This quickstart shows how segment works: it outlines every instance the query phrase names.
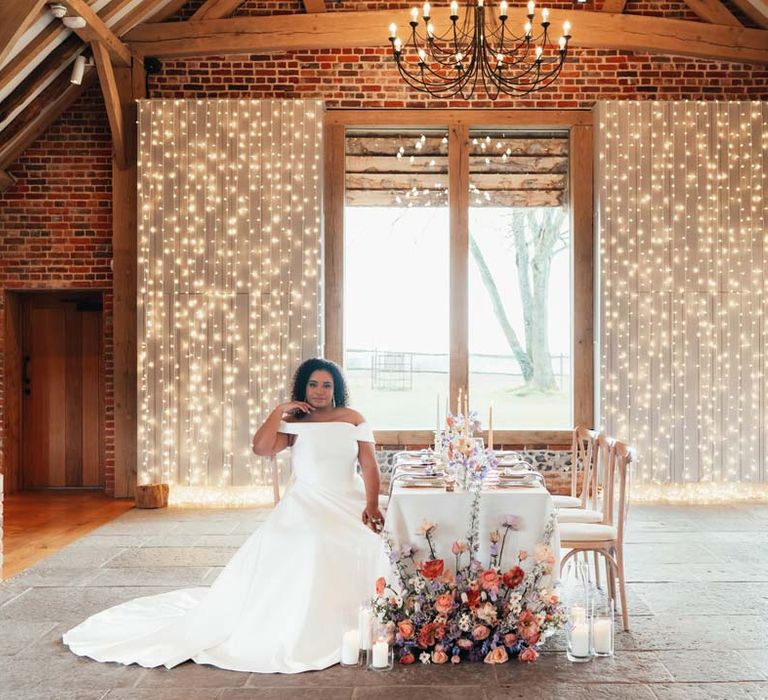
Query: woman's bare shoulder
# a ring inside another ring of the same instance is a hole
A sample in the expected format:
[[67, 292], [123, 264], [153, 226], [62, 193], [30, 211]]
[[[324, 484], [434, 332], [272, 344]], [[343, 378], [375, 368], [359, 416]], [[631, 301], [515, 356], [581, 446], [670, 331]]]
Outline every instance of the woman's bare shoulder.
[[355, 425], [359, 425], [365, 422], [364, 416], [357, 411], [348, 407], [345, 407], [341, 410], [344, 412], [342, 418], [346, 421], [353, 423]]

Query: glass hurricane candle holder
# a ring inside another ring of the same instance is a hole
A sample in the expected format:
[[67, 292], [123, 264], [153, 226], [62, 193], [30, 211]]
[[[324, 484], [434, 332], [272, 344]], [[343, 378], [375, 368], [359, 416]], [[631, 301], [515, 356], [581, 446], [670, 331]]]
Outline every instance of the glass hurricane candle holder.
[[614, 655], [614, 614], [615, 608], [613, 599], [609, 599], [607, 603], [598, 606], [593, 622], [592, 629], [592, 642], [595, 656], [610, 656]]
[[590, 661], [593, 655], [592, 642], [592, 607], [589, 584], [586, 566], [582, 563], [570, 562], [568, 587], [569, 591], [568, 620], [566, 624], [566, 655], [569, 660], [577, 663]]
[[373, 634], [371, 640], [371, 646], [368, 656], [368, 669], [378, 671], [393, 670], [394, 662], [393, 636], [391, 631], [386, 625], [376, 622], [373, 626]]
[[370, 651], [372, 636], [372, 627], [375, 619], [372, 606], [370, 601], [365, 601], [359, 605], [358, 616], [358, 629], [359, 651], [363, 658]]

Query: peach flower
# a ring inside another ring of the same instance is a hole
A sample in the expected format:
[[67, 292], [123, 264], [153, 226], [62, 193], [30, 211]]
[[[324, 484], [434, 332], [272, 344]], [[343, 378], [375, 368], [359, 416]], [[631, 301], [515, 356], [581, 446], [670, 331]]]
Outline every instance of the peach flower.
[[444, 570], [444, 561], [441, 559], [435, 559], [424, 562], [421, 567], [421, 571], [422, 575], [429, 579], [435, 579], [441, 576]]
[[410, 639], [413, 635], [415, 631], [415, 627], [414, 623], [410, 620], [404, 620], [398, 623], [398, 631], [403, 638], [404, 639]]
[[400, 657], [399, 662], [400, 664], [405, 665], [413, 664], [415, 661], [415, 656], [410, 652]]
[[449, 658], [445, 651], [441, 650], [436, 650], [432, 652], [432, 662], [436, 664], [443, 664], [447, 662]]
[[500, 581], [499, 574], [495, 571], [490, 569], [485, 571], [480, 575], [479, 582], [483, 589], [497, 591]]
[[518, 557], [521, 562], [527, 559], [529, 553], [525, 550], [520, 550]]
[[521, 637], [529, 644], [535, 644], [539, 639], [539, 624], [535, 615], [529, 610], [525, 610], [520, 615], [518, 619], [518, 630]]
[[534, 558], [537, 562], [544, 563], [551, 565], [555, 564], [555, 557], [551, 548], [544, 544], [540, 544], [535, 547], [534, 554]]
[[462, 649], [467, 650], [473, 648], [473, 641], [469, 639], [465, 638], [461, 638], [457, 641], [457, 645]]
[[452, 608], [454, 600], [454, 597], [452, 593], [445, 593], [438, 596], [437, 597], [434, 604], [434, 607], [437, 612], [441, 614], [447, 614]]
[[382, 595], [385, 589], [386, 581], [384, 577], [379, 577], [376, 581], [376, 592], [378, 596]]
[[451, 663], [454, 664], [459, 664], [461, 659], [459, 655], [453, 655], [451, 658]]
[[531, 647], [528, 647], [521, 652], [518, 659], [522, 662], [534, 662], [538, 658], [539, 654], [537, 650]]
[[499, 664], [507, 662], [509, 658], [506, 649], [502, 646], [498, 646], [493, 649], [486, 655], [484, 659], [484, 663], [491, 664]]
[[503, 575], [503, 583], [510, 588], [515, 588], [523, 581], [525, 574], [522, 568], [518, 566], [514, 566]]
[[490, 631], [486, 625], [478, 624], [473, 628], [472, 632], [472, 636], [475, 640], [480, 641], [484, 640], [489, 637]]
[[503, 638], [504, 644], [509, 647], [515, 646], [518, 640], [517, 636], [513, 633], [506, 633]]

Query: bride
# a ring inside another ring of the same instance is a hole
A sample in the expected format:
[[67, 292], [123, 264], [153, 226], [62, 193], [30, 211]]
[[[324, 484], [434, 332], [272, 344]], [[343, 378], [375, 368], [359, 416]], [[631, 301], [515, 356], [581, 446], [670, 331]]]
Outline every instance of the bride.
[[[290, 446], [294, 482], [288, 493], [258, 530], [241, 547], [210, 588], [191, 588], [137, 599], [100, 612], [64, 634], [63, 641], [76, 654], [105, 662], [173, 667], [187, 660], [231, 670], [270, 673], [292, 673], [321, 669], [339, 662], [343, 632], [356, 626], [358, 605], [372, 594], [379, 549], [378, 533], [384, 521], [378, 506], [379, 474], [374, 454], [372, 430], [359, 413], [347, 407], [347, 388], [339, 367], [330, 361], [313, 357], [296, 370], [291, 401], [277, 406], [253, 437], [254, 453], [269, 457]], [[359, 462], [362, 478], [355, 471]]]

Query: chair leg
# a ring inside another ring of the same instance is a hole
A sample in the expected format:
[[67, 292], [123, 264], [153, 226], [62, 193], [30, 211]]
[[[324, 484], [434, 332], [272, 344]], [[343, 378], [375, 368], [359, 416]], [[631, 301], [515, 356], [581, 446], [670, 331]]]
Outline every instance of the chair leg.
[[604, 560], [606, 577], [608, 586], [608, 591], [610, 599], [615, 601], [616, 597], [615, 580], [615, 574], [612, 563], [608, 557], [604, 555]]
[[628, 608], [626, 598], [626, 591], [622, 549], [620, 546], [617, 550], [617, 571], [621, 601], [623, 624], [624, 631], [629, 631]]
[[598, 589], [602, 588], [601, 587], [601, 580], [599, 566], [599, 557], [597, 551], [593, 551], [594, 564], [595, 580], [595, 584]]

